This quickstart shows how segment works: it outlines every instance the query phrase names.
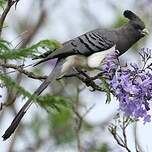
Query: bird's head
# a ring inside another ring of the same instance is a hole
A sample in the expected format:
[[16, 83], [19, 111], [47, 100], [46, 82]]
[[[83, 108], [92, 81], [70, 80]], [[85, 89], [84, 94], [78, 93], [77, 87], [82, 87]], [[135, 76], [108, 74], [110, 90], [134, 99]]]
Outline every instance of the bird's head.
[[131, 27], [132, 27], [135, 32], [136, 30], [136, 35], [137, 33], [139, 37], [143, 37], [148, 34], [149, 34], [148, 30], [145, 28], [145, 24], [144, 23], [136, 14], [129, 10], [125, 10], [124, 12], [124, 16], [129, 19], [129, 25], [131, 25]]

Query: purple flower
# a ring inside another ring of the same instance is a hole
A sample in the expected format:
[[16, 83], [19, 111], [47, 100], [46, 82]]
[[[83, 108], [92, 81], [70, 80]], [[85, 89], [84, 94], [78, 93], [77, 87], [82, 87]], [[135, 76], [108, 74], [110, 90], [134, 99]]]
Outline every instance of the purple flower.
[[151, 116], [150, 115], [146, 115], [144, 118], [144, 125], [146, 122], [150, 122], [151, 120]]
[[107, 55], [107, 56], [103, 62], [102, 72], [104, 73], [104, 76], [108, 77], [110, 80], [111, 78], [115, 72], [118, 67], [118, 56], [119, 52], [116, 50], [114, 50], [111, 54]]
[[136, 119], [142, 118], [145, 124], [146, 122], [150, 122], [151, 117], [148, 113], [150, 109], [149, 103], [152, 101], [152, 69], [151, 64], [148, 65], [149, 60], [152, 59], [152, 50], [147, 48], [141, 50], [140, 54], [143, 64], [142, 68], [140, 66], [136, 64], [132, 64], [132, 63], [124, 67], [120, 66], [118, 58], [118, 54], [115, 52], [107, 57], [105, 61], [105, 66], [104, 64], [103, 72], [107, 79], [107, 83], [109, 84], [110, 89], [113, 94], [117, 99], [119, 102], [119, 110], [123, 111], [126, 116], [128, 116], [132, 117]]

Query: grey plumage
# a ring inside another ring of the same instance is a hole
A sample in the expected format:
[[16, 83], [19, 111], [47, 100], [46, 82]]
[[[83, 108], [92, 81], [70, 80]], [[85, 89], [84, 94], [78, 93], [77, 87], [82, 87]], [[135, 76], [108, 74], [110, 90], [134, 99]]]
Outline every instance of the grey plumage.
[[[106, 29], [97, 29], [86, 33], [78, 37], [64, 43], [62, 48], [58, 49], [53, 52], [36, 64], [36, 65], [46, 61], [54, 58], [58, 58], [58, 61], [53, 71], [34, 93], [36, 95], [40, 95], [43, 90], [51, 83], [56, 80], [57, 77], [61, 74], [62, 68], [67, 57], [74, 55], [76, 55], [79, 57], [87, 57], [95, 53], [107, 50], [114, 46], [115, 45], [117, 50], [119, 50], [120, 54], [120, 55], [127, 51], [130, 47], [146, 34], [145, 27], [145, 26], [142, 20], [132, 12], [128, 10], [124, 11], [124, 16], [129, 19], [129, 22], [125, 25], [117, 29], [110, 30]], [[32, 103], [30, 98], [21, 109], [14, 119], [10, 126], [6, 131], [3, 136], [4, 141], [5, 140], [10, 137], [10, 135], [14, 132], [23, 116], [31, 105]], [[104, 57], [105, 57], [107, 53], [106, 52]]]
[[126, 51], [136, 42], [141, 38], [145, 36], [145, 33], [141, 31], [145, 28], [145, 26], [142, 20], [132, 12], [128, 10], [124, 12], [124, 16], [129, 19], [129, 23], [119, 28], [111, 30], [107, 29], [96, 29], [92, 31], [86, 33], [82, 35], [64, 43], [63, 44], [63, 48], [57, 50], [53, 52], [47, 57], [36, 64], [36, 65], [46, 61], [50, 59], [57, 58], [64, 58], [70, 55], [79, 54], [83, 55], [88, 56], [96, 52], [97, 52], [109, 49], [110, 48], [114, 45], [116, 44], [116, 49], [119, 50], [120, 54], [120, 55], [124, 53]]

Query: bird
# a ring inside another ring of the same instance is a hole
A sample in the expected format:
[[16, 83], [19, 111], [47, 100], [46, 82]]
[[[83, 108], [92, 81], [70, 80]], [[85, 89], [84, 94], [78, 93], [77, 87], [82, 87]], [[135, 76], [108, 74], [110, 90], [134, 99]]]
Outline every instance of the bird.
[[[120, 56], [124, 53], [134, 44], [143, 37], [147, 35], [148, 31], [145, 26], [144, 22], [133, 12], [129, 10], [125, 10], [123, 13], [124, 17], [128, 19], [127, 23], [118, 28], [112, 29], [100, 28], [90, 31], [70, 40], [64, 43], [62, 47], [52, 52], [41, 60], [35, 64], [35, 66], [39, 64], [55, 58], [57, 58], [57, 60], [56, 64], [51, 72], [44, 81], [33, 94], [38, 96], [46, 89], [49, 84], [51, 84], [59, 78], [64, 76], [64, 75], [68, 73], [69, 69], [73, 67], [85, 67], [89, 68], [94, 69], [100, 66], [100, 64], [102, 61], [106, 56], [108, 54], [113, 50], [115, 49], [119, 51], [119, 56]], [[21, 120], [27, 111], [31, 106], [33, 103], [31, 98], [30, 97], [17, 114], [8, 128], [2, 137], [4, 141], [5, 140], [8, 139], [14, 132], [18, 126]], [[41, 56], [43, 57], [43, 53]]]

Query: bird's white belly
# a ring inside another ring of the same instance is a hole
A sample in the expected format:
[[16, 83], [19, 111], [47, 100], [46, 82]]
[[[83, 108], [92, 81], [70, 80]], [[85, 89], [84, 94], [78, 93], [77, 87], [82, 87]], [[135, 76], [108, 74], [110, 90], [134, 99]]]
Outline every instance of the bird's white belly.
[[108, 54], [114, 51], [115, 51], [115, 44], [113, 47], [107, 50], [100, 52], [95, 53], [89, 56], [87, 60], [88, 67], [93, 68], [100, 68], [102, 66], [102, 62], [103, 60], [107, 55]]
[[114, 51], [115, 50], [115, 46], [113, 46], [113, 47], [107, 50], [100, 52], [98, 52], [86, 57], [87, 56], [81, 55], [75, 55], [69, 56], [66, 58], [61, 70], [61, 74], [62, 76], [68, 73], [69, 70], [74, 67], [81, 69], [84, 69], [91, 70], [100, 68], [102, 66], [102, 62], [103, 60], [107, 55], [108, 54]]

